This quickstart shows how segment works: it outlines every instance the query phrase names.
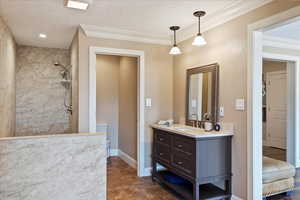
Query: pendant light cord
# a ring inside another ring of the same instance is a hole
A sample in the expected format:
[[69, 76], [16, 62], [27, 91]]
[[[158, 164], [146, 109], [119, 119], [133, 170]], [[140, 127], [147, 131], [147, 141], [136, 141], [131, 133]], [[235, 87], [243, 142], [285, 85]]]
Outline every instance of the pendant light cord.
[[174, 46], [178, 45], [176, 43], [176, 30], [174, 30]]
[[199, 15], [198, 24], [198, 35], [202, 34], [201, 33], [200, 26], [200, 17]]

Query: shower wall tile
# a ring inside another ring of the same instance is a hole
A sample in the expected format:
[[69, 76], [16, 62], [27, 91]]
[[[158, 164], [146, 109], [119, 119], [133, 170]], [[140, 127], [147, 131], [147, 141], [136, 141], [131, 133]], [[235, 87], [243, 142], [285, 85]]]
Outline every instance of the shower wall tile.
[[68, 134], [65, 135], [5, 138], [0, 139], [0, 199], [3, 200], [106, 200], [106, 135], [102, 134]]
[[71, 132], [71, 116], [66, 111], [64, 104], [65, 94], [68, 105], [70, 101], [71, 89], [67, 90], [61, 83], [62, 77], [60, 73], [63, 69], [52, 64], [56, 61], [66, 66], [70, 66], [70, 51], [62, 49], [42, 48], [26, 46], [18, 46], [17, 51], [17, 61], [16, 84], [16, 136], [21, 136], [42, 135], [67, 133]]

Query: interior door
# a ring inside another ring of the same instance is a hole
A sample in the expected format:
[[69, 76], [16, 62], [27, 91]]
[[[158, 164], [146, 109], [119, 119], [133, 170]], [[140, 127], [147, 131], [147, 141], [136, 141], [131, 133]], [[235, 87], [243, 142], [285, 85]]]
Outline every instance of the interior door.
[[267, 86], [266, 98], [267, 110], [266, 128], [267, 132], [267, 141], [268, 145], [274, 147], [279, 148], [286, 149], [287, 127], [287, 75], [286, 71], [279, 71], [275, 72], [270, 72], [266, 74]]

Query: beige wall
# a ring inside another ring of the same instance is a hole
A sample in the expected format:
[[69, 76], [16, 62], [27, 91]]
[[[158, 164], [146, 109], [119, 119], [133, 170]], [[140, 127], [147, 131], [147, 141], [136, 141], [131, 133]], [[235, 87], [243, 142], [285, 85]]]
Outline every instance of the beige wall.
[[119, 113], [119, 83], [120, 61], [120, 57], [116, 56], [102, 55], [97, 55], [96, 75], [97, 79], [96, 84], [97, 82], [96, 89], [96, 115], [97, 124], [102, 124], [104, 123], [108, 125], [108, 136], [110, 140], [111, 144], [111, 149], [118, 149]]
[[274, 14], [300, 4], [300, 2], [290, 0], [286, 1], [275, 0], [271, 3], [264, 6], [210, 30], [203, 34], [209, 44], [203, 47], [195, 47], [191, 45], [193, 38], [182, 42], [178, 45], [184, 54], [175, 57], [174, 62], [174, 116], [176, 120], [184, 118], [185, 108], [185, 102], [186, 70], [188, 67], [205, 65], [217, 62], [220, 66], [220, 105], [225, 107], [225, 116], [221, 120], [224, 122], [230, 122], [235, 124], [235, 134], [232, 145], [233, 155], [233, 193], [241, 198], [246, 199], [247, 193], [247, 137], [246, 132], [247, 116], [247, 112], [236, 111], [234, 105], [235, 99], [240, 98], [247, 99], [247, 25]]
[[15, 128], [15, 106], [16, 108], [15, 97], [16, 93], [15, 88], [15, 81], [16, 59], [16, 45], [13, 37], [9, 29], [4, 22], [0, 16], [0, 137], [9, 137], [14, 136]]
[[119, 149], [137, 161], [137, 59], [133, 57], [120, 57], [119, 88], [119, 135], [118, 139], [119, 143]]
[[53, 134], [70, 133], [71, 131], [70, 127], [71, 115], [67, 113], [64, 104], [65, 99], [67, 104], [70, 104], [71, 90], [64, 87], [61, 83], [62, 78], [61, 74], [62, 68], [54, 65], [56, 61], [67, 67], [70, 65], [70, 55], [68, 50], [51, 48], [45, 48], [26, 46], [17, 46], [17, 61], [16, 84], [16, 131], [15, 136], [21, 136], [44, 135]]
[[124, 41], [108, 39], [92, 38], [86, 37], [80, 29], [79, 36], [79, 58], [80, 56], [79, 65], [79, 131], [81, 132], [88, 131], [89, 121], [89, 68], [88, 70], [89, 62], [89, 47], [92, 46], [116, 48], [126, 49], [141, 50], [145, 52], [145, 96], [153, 99], [152, 100], [153, 104], [151, 108], [145, 108], [145, 163], [146, 167], [151, 167], [151, 153], [152, 131], [149, 125], [156, 122], [160, 119], [165, 119], [172, 118], [173, 114], [173, 61], [172, 56], [169, 55], [169, 47], [158, 45], [148, 44], [137, 42]]
[[72, 98], [72, 106], [73, 112], [72, 110], [71, 125], [71, 129], [73, 133], [74, 133], [78, 132], [78, 72], [79, 52], [79, 43], [78, 32], [77, 32], [74, 37], [70, 47], [70, 63], [72, 67]]

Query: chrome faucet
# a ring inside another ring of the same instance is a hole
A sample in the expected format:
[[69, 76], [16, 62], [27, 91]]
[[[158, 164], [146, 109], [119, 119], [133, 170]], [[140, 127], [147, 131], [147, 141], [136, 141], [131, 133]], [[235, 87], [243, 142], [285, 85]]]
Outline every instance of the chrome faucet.
[[204, 113], [203, 117], [205, 121], [210, 121], [212, 116], [210, 113]]

